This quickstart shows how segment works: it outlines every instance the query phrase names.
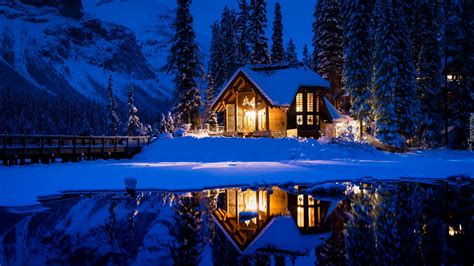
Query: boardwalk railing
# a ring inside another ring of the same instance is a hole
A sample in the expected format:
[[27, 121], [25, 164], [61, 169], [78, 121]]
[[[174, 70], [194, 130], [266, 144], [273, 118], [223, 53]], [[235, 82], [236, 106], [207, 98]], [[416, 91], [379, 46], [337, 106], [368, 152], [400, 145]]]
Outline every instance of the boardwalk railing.
[[60, 158], [62, 162], [99, 159], [118, 158], [129, 158], [141, 151], [142, 147], [147, 145], [151, 142], [151, 137], [141, 136], [75, 136], [53, 135], [0, 135], [0, 157], [4, 165], [20, 164], [24, 164], [28, 161], [31, 163], [43, 162], [44, 163], [55, 162], [56, 158]]

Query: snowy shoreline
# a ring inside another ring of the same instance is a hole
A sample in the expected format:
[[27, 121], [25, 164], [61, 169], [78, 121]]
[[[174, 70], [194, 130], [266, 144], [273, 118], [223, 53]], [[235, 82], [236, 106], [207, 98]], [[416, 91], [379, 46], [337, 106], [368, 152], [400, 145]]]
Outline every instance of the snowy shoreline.
[[153, 190], [174, 191], [199, 190], [207, 188], [259, 184], [278, 184], [290, 182], [311, 184], [338, 181], [354, 181], [364, 177], [371, 177], [378, 180], [395, 180], [404, 179], [429, 180], [446, 178], [455, 175], [474, 176], [474, 153], [467, 151], [439, 150], [430, 150], [401, 154], [397, 154], [379, 151], [367, 145], [357, 144], [327, 144], [314, 140], [282, 139], [199, 138], [186, 137], [156, 141], [131, 160], [115, 160], [28, 166], [0, 167], [0, 206], [21, 206], [38, 204], [37, 197], [41, 196], [56, 195], [65, 191], [98, 191], [125, 190], [124, 178], [129, 177], [137, 178], [137, 190]]

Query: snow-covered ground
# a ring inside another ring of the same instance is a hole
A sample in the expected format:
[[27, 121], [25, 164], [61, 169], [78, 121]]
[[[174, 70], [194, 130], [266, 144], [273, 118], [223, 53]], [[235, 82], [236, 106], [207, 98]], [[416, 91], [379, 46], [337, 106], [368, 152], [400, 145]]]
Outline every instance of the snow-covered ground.
[[258, 184], [275, 184], [288, 182], [303, 183], [320, 183], [332, 181], [348, 181], [368, 177], [384, 180], [389, 179], [423, 179], [427, 180], [458, 175], [474, 176], [474, 153], [467, 151], [437, 150], [420, 151], [402, 154], [395, 154], [376, 150], [368, 145], [356, 144], [329, 144], [321, 143], [316, 140], [278, 139], [205, 138], [184, 137], [157, 141], [131, 160], [116, 160], [58, 164], [5, 167], [0, 165], [0, 206], [15, 206], [36, 204], [37, 196], [53, 195], [66, 191], [121, 190], [125, 187], [124, 178], [132, 177], [137, 179], [137, 189], [178, 190], [199, 190], [204, 188]]

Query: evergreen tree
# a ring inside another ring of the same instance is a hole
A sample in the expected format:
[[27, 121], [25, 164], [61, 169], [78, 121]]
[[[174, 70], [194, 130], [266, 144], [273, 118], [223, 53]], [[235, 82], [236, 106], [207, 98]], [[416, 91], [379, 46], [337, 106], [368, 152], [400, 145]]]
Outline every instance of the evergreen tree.
[[416, 130], [420, 121], [420, 102], [417, 96], [416, 85], [416, 78], [417, 74], [414, 62], [414, 56], [411, 51], [412, 44], [410, 36], [410, 31], [409, 18], [406, 11], [410, 5], [406, 6], [408, 1], [398, 0], [394, 2], [397, 7], [394, 11], [395, 13], [397, 42], [396, 43], [396, 55], [398, 63], [398, 77], [396, 81], [397, 89], [395, 96], [395, 107], [398, 117], [397, 117], [400, 133], [407, 139], [413, 139], [416, 135]]
[[395, 15], [393, 11], [392, 3], [378, 0], [376, 6], [378, 23], [375, 31], [374, 64], [374, 112], [376, 132], [375, 137], [383, 143], [396, 148], [400, 148], [404, 146], [404, 140], [400, 134], [397, 119], [397, 115], [394, 100], [396, 93], [396, 82], [398, 75], [398, 62], [396, 56], [396, 48], [397, 44]]
[[249, 14], [250, 9], [248, 4], [246, 0], [239, 0], [239, 11], [237, 21], [238, 30], [237, 39], [237, 59], [239, 66], [243, 66], [249, 63], [250, 59], [250, 49], [249, 51], [250, 37], [249, 23], [250, 19]]
[[199, 111], [201, 104], [201, 100], [199, 90], [195, 78], [200, 76], [201, 70], [201, 66], [199, 56], [198, 47], [195, 41], [195, 34], [192, 25], [193, 19], [190, 12], [190, 8], [191, 0], [177, 0], [178, 5], [176, 13], [176, 18], [174, 24], [175, 34], [172, 41], [172, 44], [168, 58], [168, 71], [174, 73], [175, 77], [174, 81], [176, 86], [175, 92], [177, 101], [174, 107], [176, 109], [177, 115], [187, 123], [192, 125], [195, 128], [199, 127], [201, 121]]
[[128, 100], [127, 104], [129, 119], [128, 117], [127, 129], [127, 133], [129, 136], [133, 136], [139, 134], [140, 126], [140, 121], [137, 115], [138, 111], [134, 104], [133, 88], [131, 84], [130, 83], [128, 94]]
[[109, 114], [109, 123], [111, 131], [113, 135], [117, 136], [118, 134], [119, 119], [117, 113], [117, 106], [112, 87], [112, 78], [113, 77], [109, 76], [108, 83], [107, 92], [108, 100], [109, 106], [108, 104]]
[[420, 24], [421, 45], [418, 62], [418, 94], [421, 101], [422, 121], [420, 126], [422, 139], [423, 143], [430, 147], [434, 147], [440, 145], [441, 141], [441, 136], [443, 121], [443, 98], [441, 86], [440, 67], [440, 49], [438, 39], [438, 35], [439, 29], [435, 19], [435, 11], [431, 2], [426, 1], [422, 3], [419, 11], [421, 19]]
[[371, 109], [370, 105], [371, 95], [370, 87], [371, 85], [371, 76], [372, 62], [370, 34], [369, 30], [372, 8], [368, 1], [354, 0], [356, 1], [345, 1], [343, 8], [345, 20], [344, 27], [344, 81], [345, 86], [350, 95], [352, 104], [351, 113], [360, 123], [360, 137], [362, 138], [363, 129], [362, 125], [363, 121], [368, 122]]
[[291, 37], [287, 45], [286, 57], [286, 61], [293, 64], [298, 62], [298, 58], [296, 50], [296, 47]]
[[207, 123], [212, 127], [210, 128], [214, 128], [217, 123], [216, 118], [216, 116], [214, 112], [212, 112], [211, 106], [214, 100], [215, 94], [215, 86], [214, 81], [211, 75], [207, 75], [208, 82], [208, 86], [206, 90], [206, 102], [205, 107], [206, 123]]
[[169, 133], [173, 135], [175, 130], [174, 122], [171, 112], [168, 112], [167, 121], [167, 128]]
[[220, 39], [219, 40], [220, 34], [219, 23], [220, 22], [216, 21], [211, 25], [212, 33], [210, 49], [210, 54], [208, 66], [208, 73], [210, 73], [214, 79], [219, 79], [218, 75], [219, 75], [218, 71], [220, 65], [224, 64], [223, 59], [223, 55], [221, 54], [223, 50], [220, 46], [221, 46]]
[[218, 86], [220, 86], [234, 73], [237, 68], [238, 64], [236, 58], [237, 55], [236, 50], [237, 37], [235, 33], [237, 25], [237, 19], [235, 13], [235, 11], [225, 7], [223, 11], [220, 23], [220, 43], [219, 48], [222, 49], [219, 53], [220, 56], [222, 56], [223, 64], [218, 66], [219, 70], [221, 74], [222, 80], [217, 80], [219, 81]]
[[162, 134], [168, 132], [166, 120], [165, 115], [162, 113], [160, 128], [160, 134]]
[[336, 102], [336, 105], [342, 94], [342, 83], [343, 61], [343, 50], [342, 46], [343, 40], [343, 34], [342, 27], [343, 25], [341, 9], [339, 0], [321, 0], [317, 2], [314, 14], [313, 33], [314, 33], [313, 42], [313, 69], [330, 82], [331, 86], [330, 98]]
[[285, 61], [285, 50], [283, 44], [283, 28], [281, 8], [279, 1], [275, 5], [274, 17], [273, 26], [272, 42], [271, 57], [272, 63], [281, 63]]
[[309, 50], [307, 44], [305, 44], [303, 48], [303, 63], [307, 66], [311, 66], [312, 59], [311, 58]]
[[265, 30], [267, 26], [266, 7], [266, 0], [251, 0], [250, 25], [249, 27], [250, 35], [251, 50], [250, 61], [253, 64], [267, 64], [271, 63], [270, 54], [269, 56], [268, 48], [267, 39], [265, 35]]

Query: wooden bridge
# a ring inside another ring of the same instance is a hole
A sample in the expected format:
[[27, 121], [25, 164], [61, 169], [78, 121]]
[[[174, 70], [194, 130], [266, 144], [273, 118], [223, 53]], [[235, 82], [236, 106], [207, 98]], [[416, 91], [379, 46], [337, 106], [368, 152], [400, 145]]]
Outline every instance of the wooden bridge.
[[152, 138], [144, 136], [74, 136], [52, 135], [0, 135], [0, 160], [2, 160], [4, 165], [14, 165], [18, 164], [23, 165], [27, 163], [45, 163], [56, 162], [59, 158], [61, 162], [75, 162], [83, 160], [130, 158], [141, 151], [142, 147], [150, 144]]

